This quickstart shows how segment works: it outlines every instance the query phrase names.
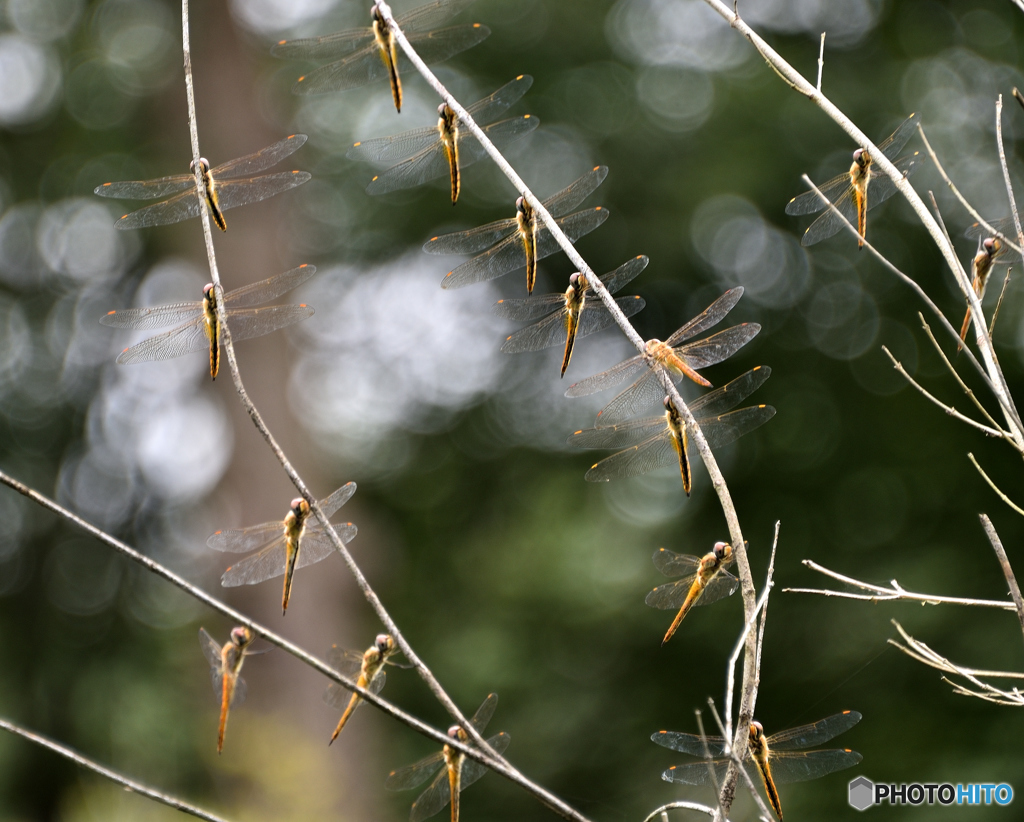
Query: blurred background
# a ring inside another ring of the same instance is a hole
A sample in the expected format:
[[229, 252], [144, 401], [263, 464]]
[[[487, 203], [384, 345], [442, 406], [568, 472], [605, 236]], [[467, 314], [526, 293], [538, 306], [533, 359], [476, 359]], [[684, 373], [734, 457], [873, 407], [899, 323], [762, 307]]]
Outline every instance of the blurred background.
[[[512, 215], [516, 193], [489, 162], [467, 168], [458, 207], [450, 206], [445, 182], [372, 199], [363, 191], [374, 171], [344, 158], [350, 143], [435, 123], [437, 100], [420, 78], [406, 71], [404, 110], [396, 115], [386, 85], [312, 98], [289, 94], [308, 65], [271, 58], [273, 41], [366, 25], [368, 0], [219, 0], [192, 8], [192, 48], [202, 152], [216, 165], [301, 131], [311, 140], [283, 166], [313, 172], [310, 184], [226, 216], [230, 231], [214, 239], [228, 290], [312, 262], [320, 272], [286, 301], [311, 303], [317, 314], [296, 328], [238, 346], [246, 387], [299, 471], [321, 497], [352, 480], [360, 490], [336, 518], [359, 526], [351, 549], [408, 638], [467, 713], [494, 690], [501, 698], [491, 729], [510, 732], [515, 765], [596, 820], [638, 820], [673, 798], [714, 801], [710, 791], [663, 783], [660, 771], [685, 759], [648, 741], [657, 729], [697, 731], [693, 711], [723, 697], [726, 659], [743, 622], [739, 596], [691, 613], [666, 648], [659, 643], [672, 615], [645, 607], [645, 592], [665, 581], [650, 562], [657, 548], [701, 555], [728, 532], [702, 466], [688, 501], [673, 470], [598, 486], [582, 480], [594, 457], [564, 445], [612, 395], [566, 400], [565, 387], [631, 353], [614, 329], [580, 341], [564, 380], [556, 375], [562, 352], [505, 356], [498, 347], [514, 326], [489, 311], [499, 297], [524, 297], [522, 272], [455, 292], [437, 286], [457, 260], [425, 256], [419, 246], [432, 236]], [[893, 620], [958, 663], [1006, 671], [1024, 667], [1019, 628], [1012, 613], [829, 600], [780, 590], [825, 583], [799, 563], [808, 557], [846, 574], [929, 593], [1001, 599], [1007, 587], [976, 516], [989, 512], [1020, 575], [1022, 523], [985, 485], [965, 458], [969, 450], [1015, 501], [1022, 502], [1020, 466], [1009, 449], [956, 424], [903, 383], [881, 351], [883, 343], [937, 396], [971, 413], [919, 326], [920, 301], [846, 235], [803, 250], [804, 219], [784, 215], [805, 171], [819, 182], [846, 170], [853, 144], [811, 103], [785, 86], [743, 38], [697, 0], [481, 0], [455, 22], [484, 22], [494, 34], [436, 71], [466, 104], [525, 72], [536, 82], [512, 113], [538, 116], [542, 126], [507, 152], [524, 179], [545, 198], [600, 162], [611, 172], [587, 204], [608, 207], [612, 219], [577, 245], [600, 274], [643, 252], [652, 264], [625, 292], [647, 299], [634, 323], [642, 336], [664, 338], [731, 286], [747, 288], [728, 322], [760, 322], [762, 333], [733, 359], [705, 373], [718, 386], [759, 364], [774, 374], [750, 401], [776, 406], [777, 418], [720, 454], [761, 586], [775, 520], [782, 522], [757, 714], [769, 733], [854, 708], [865, 720], [835, 742], [865, 755], [859, 768], [781, 790], [787, 818], [850, 817], [845, 785], [860, 773], [878, 782], [1007, 782], [1024, 791], [1021, 712], [953, 695], [939, 676], [888, 647]], [[283, 517], [294, 491], [239, 405], [227, 371], [211, 384], [204, 355], [121, 368], [114, 356], [138, 337], [97, 324], [113, 308], [198, 298], [209, 276], [197, 221], [128, 233], [111, 227], [128, 204], [92, 196], [99, 183], [184, 173], [190, 159], [177, 4], [160, 0], [1, 0], [0, 52], [0, 467], [314, 652], [368, 646], [380, 627], [337, 557], [297, 573], [288, 617], [280, 616], [280, 579], [245, 589], [221, 589], [218, 577], [233, 559], [205, 547], [210, 532]], [[224, 642], [232, 625], [6, 489], [0, 496], [0, 713], [133, 776], [239, 820], [404, 819], [416, 794], [384, 793], [386, 773], [431, 752], [431, 743], [364, 707], [330, 750], [326, 744], [339, 714], [320, 700], [325, 681], [279, 651], [247, 661], [248, 703], [232, 712], [223, 755], [215, 754], [217, 709], [196, 635], [200, 625]], [[1004, 94], [1007, 153], [1019, 191], [1024, 114], [1008, 96], [1021, 75], [1024, 16], [1008, 1], [761, 0], [739, 10], [805, 76], [816, 76], [820, 31], [827, 30], [823, 90], [879, 141], [915, 110], [953, 179], [986, 216], [1008, 215], [994, 139], [994, 99]], [[124, 792], [23, 741], [0, 735], [0, 820], [170, 820], [176, 813]], [[964, 304], [941, 258], [898, 196], [868, 215], [868, 237], [960, 323]], [[463, 796], [464, 819], [545, 818], [549, 812], [493, 774]], [[1011, 281], [995, 334], [1002, 365], [1019, 397], [1024, 356], [1022, 289]], [[441, 728], [449, 723], [414, 672], [393, 671], [384, 695]], [[912, 182], [935, 193], [965, 262], [975, 247], [960, 235], [971, 221], [925, 161]], [[571, 267], [561, 254], [542, 261], [537, 292], [563, 291]], [[993, 412], [995, 408], [961, 353], [955, 364]], [[741, 794], [732, 818], [753, 818], [753, 802]], [[1010, 810], [975, 808], [971, 818], [1006, 818]], [[985, 306], [990, 313], [1005, 269], [998, 269]]]

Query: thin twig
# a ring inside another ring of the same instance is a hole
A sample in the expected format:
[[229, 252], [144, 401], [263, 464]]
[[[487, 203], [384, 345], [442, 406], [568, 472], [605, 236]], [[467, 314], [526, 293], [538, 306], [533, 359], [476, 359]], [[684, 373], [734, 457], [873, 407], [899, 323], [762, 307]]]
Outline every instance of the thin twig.
[[642, 822], [650, 822], [656, 817], [660, 815], [667, 821], [667, 811], [677, 809], [690, 810], [703, 813], [715, 819], [717, 812], [714, 808], [708, 807], [697, 803], [686, 801], [676, 801], [662, 806], [649, 814]]
[[1002, 94], [997, 97], [996, 108], [996, 132], [998, 152], [1003, 173], [1006, 190], [1016, 231], [1019, 248], [1024, 249], [1024, 235], [1014, 195], [1006, 158], [1002, 132]]
[[[761, 665], [768, 604], [766, 599], [765, 603], [762, 609], [758, 628], [757, 647], [755, 662], [755, 688], [759, 686]], [[774, 533], [773, 544], [768, 573], [768, 579], [771, 580], [773, 572], [774, 560], [778, 544], [781, 527], [781, 520], [777, 520]], [[754, 701], [756, 704], [756, 691], [755, 689]]]
[[912, 592], [905, 589], [894, 579], [890, 581], [890, 587], [881, 586], [852, 578], [826, 568], [806, 558], [801, 563], [810, 569], [853, 587], [872, 592], [871, 594], [855, 594], [850, 592], [808, 588], [784, 588], [782, 592], [805, 593], [875, 602], [892, 601], [911, 601], [926, 605], [951, 604], [956, 605], [993, 608], [1005, 610], [1015, 610], [1015, 605], [1010, 602], [934, 595]]
[[[727, 742], [725, 752], [735, 766], [750, 791], [755, 802], [761, 810], [761, 818], [769, 822], [774, 818], [768, 810], [749, 772], [737, 754], [734, 747]], [[708, 704], [718, 728], [724, 739], [728, 739], [726, 731], [713, 699], [708, 698]], [[742, 755], [746, 758], [746, 750]], [[746, 734], [749, 738], [749, 728]]]
[[822, 80], [824, 61], [823, 57], [826, 32], [823, 30], [820, 40], [820, 48], [818, 62], [818, 72], [816, 88], [819, 94], [821, 93]]
[[0, 727], [12, 733], [62, 756], [82, 767], [92, 771], [119, 785], [127, 792], [132, 792], [208, 822], [226, 822], [223, 818], [196, 807], [172, 796], [153, 789], [120, 774], [46, 737], [30, 731], [8, 720], [0, 718]]
[[972, 453], [968, 452], [968, 456], [978, 472], [995, 493], [1013, 510], [1024, 517], [1024, 509], [1017, 505], [1002, 491], [982, 468]]
[[993, 314], [989, 327], [989, 338], [993, 336], [996, 323], [1011, 277], [1012, 265], [1007, 270], [999, 296]]
[[1024, 600], [1022, 596], [1011, 566], [1000, 539], [988, 515], [982, 514], [978, 516], [983, 528], [995, 552], [1008, 585], [1010, 593], [1017, 611], [1022, 630], [1024, 633]]
[[[709, 776], [716, 798], [719, 803], [720, 818], [725, 819], [725, 813], [721, 806], [719, 798], [720, 790], [719, 781], [716, 774], [712, 755], [708, 743], [703, 723], [702, 714], [699, 709], [694, 709], [695, 716], [704, 753], [704, 758], [707, 762]], [[724, 729], [720, 732], [725, 733]], [[728, 739], [725, 744], [728, 745]]]

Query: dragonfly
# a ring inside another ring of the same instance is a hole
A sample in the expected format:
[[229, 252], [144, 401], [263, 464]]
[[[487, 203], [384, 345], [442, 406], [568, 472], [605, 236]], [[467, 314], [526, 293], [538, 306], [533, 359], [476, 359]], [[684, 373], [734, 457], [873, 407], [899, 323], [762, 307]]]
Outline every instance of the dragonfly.
[[[443, 750], [427, 757], [412, 765], [392, 771], [385, 782], [385, 788], [389, 790], [405, 790], [417, 787], [436, 773], [435, 778], [413, 803], [410, 815], [410, 822], [421, 822], [442, 810], [451, 801], [451, 822], [459, 822], [459, 793], [486, 774], [487, 768], [474, 760], [469, 759], [446, 744]], [[494, 713], [498, 699], [497, 694], [490, 693], [470, 721], [474, 728], [481, 734]], [[502, 732], [485, 740], [499, 754], [506, 750], [511, 740], [507, 733]], [[470, 737], [460, 725], [452, 725], [447, 732], [450, 738], [466, 743]]]
[[[258, 583], [283, 575], [282, 613], [286, 613], [290, 598], [294, 571], [321, 561], [335, 551], [334, 544], [316, 519], [310, 521], [311, 509], [307, 501], [300, 497], [291, 501], [289, 510], [284, 519], [233, 530], [218, 530], [208, 538], [207, 545], [216, 550], [233, 553], [256, 552], [228, 568], [220, 579], [223, 587], [232, 587]], [[354, 495], [357, 485], [353, 482], [349, 482], [318, 503], [325, 516], [330, 517]], [[357, 527], [351, 523], [333, 524], [334, 531], [343, 542], [350, 542], [357, 535]]]
[[[293, 94], [311, 95], [356, 88], [388, 77], [396, 110], [401, 111], [403, 94], [399, 65], [405, 70], [412, 66], [400, 52], [394, 33], [375, 3], [371, 9], [371, 26], [337, 32], [319, 37], [280, 41], [271, 48], [271, 55], [287, 59], [334, 60], [300, 77], [293, 88]], [[468, 7], [474, 0], [438, 0], [395, 18], [394, 22], [403, 32], [420, 57], [428, 64], [441, 62], [481, 42], [491, 33], [488, 27], [477, 24], [468, 24], [439, 29], [435, 28]]]
[[[346, 153], [349, 158], [388, 167], [375, 176], [366, 189], [369, 194], [376, 195], [415, 187], [437, 178], [449, 176], [452, 204], [456, 204], [461, 188], [461, 170], [485, 156], [484, 149], [474, 136], [464, 131], [458, 116], [445, 102], [438, 107], [439, 120], [436, 126], [412, 130], [394, 136], [358, 142]], [[533, 79], [528, 75], [520, 75], [487, 97], [467, 107], [467, 113], [479, 124], [495, 146], [502, 147], [534, 130], [540, 124], [538, 119], [529, 114], [496, 122], [491, 122], [519, 100], [532, 85]]]
[[991, 236], [995, 236], [1004, 243], [997, 256], [998, 262], [1013, 262], [1019, 255], [1019, 249], [1012, 240], [1017, 239], [1015, 224], [1011, 216], [988, 221], [994, 232], [988, 227], [979, 222], [973, 223], [965, 232], [965, 236], [979, 241]]
[[[569, 364], [576, 340], [594, 333], [611, 325], [615, 319], [593, 291], [585, 275], [573, 272], [569, 279], [569, 285], [564, 293], [549, 294], [527, 299], [505, 299], [497, 301], [493, 310], [496, 315], [518, 321], [527, 321], [542, 317], [539, 321], [508, 336], [500, 349], [506, 353], [527, 352], [564, 344], [564, 352], [561, 370], [562, 377]], [[614, 293], [626, 285], [645, 269], [649, 261], [646, 256], [640, 254], [600, 279], [608, 291]], [[640, 296], [628, 296], [615, 299], [626, 317], [635, 316], [646, 304]]]
[[[772, 806], [781, 822], [782, 810], [776, 784], [809, 781], [852, 766], [863, 760], [861, 754], [848, 749], [834, 749], [803, 751], [798, 750], [823, 744], [849, 729], [862, 719], [862, 715], [855, 711], [846, 711], [815, 722], [765, 737], [761, 723], [754, 721], [750, 725], [748, 750], [743, 764], [753, 780], [761, 780]], [[707, 760], [670, 767], [661, 776], [666, 781], [695, 785], [713, 785], [711, 770], [720, 784], [732, 760], [727, 757], [711, 759], [711, 769]], [[701, 736], [677, 732], [661, 731], [652, 735], [652, 741], [664, 747], [698, 757], [705, 757], [705, 740]], [[706, 737], [707, 749], [713, 757], [720, 757], [726, 750], [726, 740], [720, 737]]]
[[[217, 316], [216, 289], [212, 283], [203, 287], [203, 300], [170, 304], [152, 308], [136, 308], [111, 311], [100, 319], [100, 323], [109, 327], [148, 330], [179, 323], [175, 328], [124, 349], [116, 359], [117, 364], [128, 364], [169, 359], [204, 350], [209, 350], [211, 378], [216, 379], [219, 371], [222, 330]], [[223, 301], [232, 341], [237, 342], [265, 335], [313, 316], [314, 310], [306, 304], [252, 307], [272, 300], [294, 289], [316, 273], [315, 265], [303, 265], [289, 271], [226, 293]]]
[[756, 323], [746, 323], [724, 330], [704, 339], [685, 342], [719, 323], [738, 302], [744, 291], [742, 286], [727, 291], [702, 313], [685, 324], [664, 341], [654, 339], [647, 341], [645, 354], [636, 355], [607, 370], [573, 384], [566, 392], [567, 397], [585, 396], [613, 387], [641, 372], [640, 376], [625, 390], [612, 399], [597, 415], [599, 425], [605, 425], [625, 420], [657, 401], [664, 394], [657, 373], [648, 366], [648, 362], [662, 365], [676, 385], [685, 376], [700, 385], [711, 388], [711, 383], [695, 371], [728, 359], [757, 335], [762, 327]]
[[229, 641], [222, 646], [214, 640], [204, 628], [200, 628], [199, 637], [201, 648], [211, 667], [211, 675], [214, 692], [221, 704], [217, 749], [218, 753], [222, 752], [229, 709], [233, 706], [239, 706], [244, 700], [246, 693], [246, 683], [239, 674], [245, 657], [254, 654], [248, 648], [256, 636], [248, 627], [240, 626], [232, 629]]
[[[1002, 240], [995, 237], [988, 237], [979, 242], [978, 250], [972, 262], [972, 287], [980, 302], [984, 297], [988, 280], [995, 263], [1001, 258], [1003, 262], [1009, 262], [1009, 256], [1007, 247]], [[970, 306], [968, 304], [960, 334], [961, 342], [965, 342], [972, 318]]]
[[[866, 233], [866, 211], [890, 198], [897, 190], [893, 181], [883, 172], [877, 170], [867, 149], [859, 148], [853, 152], [853, 161], [848, 172], [834, 177], [818, 187], [821, 192], [851, 223], [856, 222], [858, 229], [858, 247], [862, 247]], [[915, 113], [904, 121], [895, 132], [877, 146], [906, 178], [917, 168], [919, 152], [897, 159], [896, 158], [916, 129], [919, 119]], [[809, 226], [802, 239], [802, 245], [808, 246], [829, 238], [840, 231], [846, 225], [839, 215], [829, 209]], [[809, 191], [795, 197], [786, 206], [786, 213], [792, 215], [812, 214], [828, 207], [815, 191]]]
[[676, 581], [655, 587], [645, 598], [646, 605], [663, 610], [678, 608], [678, 612], [662, 640], [664, 646], [671, 638], [692, 606], [710, 604], [733, 594], [738, 586], [738, 580], [725, 569], [734, 559], [732, 546], [724, 542], [717, 542], [711, 551], [702, 557], [680, 554], [661, 548], [653, 555], [653, 561], [658, 570], [669, 577], [680, 576]]
[[[373, 644], [365, 652], [343, 649], [334, 644], [327, 656], [329, 665], [340, 673], [350, 677], [358, 673], [357, 684], [374, 694], [379, 693], [386, 681], [385, 665], [389, 664], [404, 668], [412, 667], [389, 659], [399, 651], [393, 637], [388, 634], [378, 634]], [[344, 712], [328, 744], [333, 743], [345, 726], [355, 709], [363, 702], [358, 693], [350, 692], [338, 683], [331, 683], [324, 695], [324, 701]]]
[[[691, 489], [691, 471], [687, 454], [688, 434], [680, 414], [667, 396], [664, 401], [666, 410], [663, 416], [576, 431], [567, 440], [568, 444], [587, 449], [626, 448], [594, 464], [584, 476], [587, 481], [600, 482], [619, 477], [637, 476], [674, 463], [678, 463], [685, 493], [689, 497]], [[716, 448], [731, 442], [765, 423], [775, 415], [775, 409], [767, 404], [731, 411], [767, 380], [771, 372], [768, 366], [758, 366], [725, 385], [694, 400], [689, 408], [710, 446]]]
[[[299, 149], [307, 140], [306, 134], [294, 134], [257, 152], [211, 168], [205, 157], [199, 160], [210, 214], [219, 229], [226, 232], [227, 226], [223, 212], [229, 209], [258, 202], [303, 184], [311, 179], [311, 174], [303, 171], [291, 171], [258, 176], [252, 176], [276, 164]], [[170, 224], [200, 216], [201, 208], [192, 162], [192, 174], [181, 174], [145, 181], [107, 182], [95, 188], [94, 193], [100, 196], [123, 199], [148, 200], [170, 197], [163, 201], [124, 215], [114, 223], [117, 229], [131, 229]]]
[[[496, 221], [468, 230], [434, 237], [422, 247], [426, 253], [451, 255], [476, 253], [490, 249], [463, 263], [448, 273], [442, 283], [443, 288], [458, 288], [474, 283], [494, 279], [526, 265], [528, 295], [532, 293], [536, 279], [537, 261], [558, 252], [561, 248], [548, 229], [541, 224], [533, 209], [523, 197], [516, 199], [516, 217]], [[601, 206], [569, 214], [602, 183], [608, 174], [608, 167], [598, 166], [541, 203], [572, 242], [600, 226], [610, 213]]]

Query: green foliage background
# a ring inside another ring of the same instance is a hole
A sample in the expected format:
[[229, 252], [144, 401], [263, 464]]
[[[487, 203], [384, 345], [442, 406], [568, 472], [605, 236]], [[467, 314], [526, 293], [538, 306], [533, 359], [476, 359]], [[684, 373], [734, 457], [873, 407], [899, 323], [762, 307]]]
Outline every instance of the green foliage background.
[[[493, 727], [511, 732], [514, 764], [596, 820], [638, 819], [672, 798], [713, 798], [658, 779], [679, 757], [647, 741], [659, 729], [696, 731], [693, 711], [723, 697], [725, 660], [743, 622], [739, 597], [693, 612], [667, 648], [658, 644], [671, 615], [646, 608], [644, 592], [662, 581], [649, 560], [657, 547], [702, 554], [727, 531], [703, 469], [687, 502], [672, 475], [599, 487], [582, 481], [591, 459], [550, 445], [592, 419], [584, 406], [556, 438], [507, 433], [509, 397], [496, 389], [453, 411], [403, 419], [369, 451], [307, 425], [302, 406], [328, 387], [304, 378], [305, 394], [284, 402], [288, 371], [310, 340], [299, 333], [253, 343], [241, 351], [243, 375], [301, 471], [324, 493], [355, 479], [361, 491], [343, 513], [362, 530], [353, 548], [399, 625], [459, 703], [471, 711], [491, 689], [502, 696]], [[959, 663], [1004, 670], [1022, 669], [1021, 636], [1012, 613], [853, 602], [782, 593], [782, 587], [823, 584], [799, 563], [806, 557], [853, 576], [939, 594], [1001, 599], [1006, 586], [976, 516], [990, 513], [1019, 572], [1021, 520], [994, 497], [965, 459], [971, 450], [1010, 497], [1021, 501], [1020, 465], [1009, 450], [956, 424], [896, 379], [879, 347], [886, 343], [935, 394], [968, 410], [919, 328], [919, 301], [845, 236], [794, 255], [779, 282], [742, 301], [730, 319], [762, 323], [763, 331], [738, 357], [707, 372], [717, 386], [759, 363], [772, 366], [774, 376], [752, 399], [776, 406], [778, 417], [722, 457], [760, 586], [775, 520], [783, 521], [757, 714], [769, 732], [855, 708], [866, 718], [837, 742], [865, 755], [858, 770], [782, 790], [787, 819], [851, 817], [845, 783], [860, 772], [879, 782], [1006, 782], [1024, 790], [1018, 745], [1024, 725], [1020, 712], [953, 695], [939, 676], [887, 647], [895, 617], [914, 635]], [[233, 713], [224, 755], [214, 754], [215, 713], [195, 635], [200, 623], [220, 637], [231, 627], [4, 490], [0, 608], [0, 713], [144, 780], [240, 819], [403, 818], [413, 797], [383, 793], [386, 772], [431, 751], [426, 742], [365, 708], [333, 749], [324, 745], [337, 716], [315, 696], [323, 684], [278, 652], [247, 663], [251, 704]], [[652, 265], [633, 285], [649, 305], [635, 320], [640, 335], [664, 337], [736, 280], [709, 261], [746, 239], [715, 231], [737, 214], [796, 238], [805, 225], [783, 214], [805, 171], [819, 180], [845, 169], [852, 144], [815, 106], [786, 87], [734, 32], [744, 59], [715, 72], [668, 68], [668, 81], [616, 50], [608, 0], [482, 0], [465, 16], [489, 24], [495, 34], [441, 72], [468, 101], [527, 71], [536, 83], [517, 110], [539, 115], [541, 130], [511, 155], [543, 197], [576, 176], [544, 162], [544, 146], [572, 147], [574, 163], [607, 163], [612, 173], [594, 197], [613, 217], [578, 247], [599, 273], [643, 252]], [[286, 92], [301, 69], [269, 57], [270, 36], [249, 33], [218, 0], [195, 4], [193, 43], [202, 149], [215, 163], [256, 149], [312, 122], [346, 124], [321, 130], [293, 160], [317, 182], [258, 207], [230, 213], [218, 257], [229, 288], [313, 261], [327, 282], [350, 282], [445, 229], [506, 216], [515, 194], [483, 163], [467, 172], [464, 197], [453, 211], [438, 187], [374, 200], [363, 193], [370, 172], [343, 159], [348, 130], [387, 89], [339, 95], [306, 110]], [[878, 20], [860, 40], [825, 51], [824, 90], [862, 128], [881, 139], [915, 108], [948, 161], [979, 160], [963, 187], [1001, 217], [991, 102], [1019, 82], [1024, 19], [1011, 2], [908, 2], [872, 4]], [[175, 4], [144, 4], [173, 40], [155, 42], [149, 59], [159, 78], [128, 95], [112, 70], [71, 83], [74, 70], [105, 53], [104, 22], [143, 3], [87, 3], [66, 35], [52, 43], [66, 94], [35, 120], [0, 131], [2, 207], [47, 207], [105, 181], [183, 172], [189, 154]], [[233, 460], [217, 492], [170, 505], [138, 475], [120, 478], [138, 492], [118, 534], [320, 653], [333, 642], [364, 648], [379, 628], [334, 560], [298, 576], [295, 607], [281, 620], [276, 583], [223, 593], [201, 539], [215, 528], [276, 518], [292, 494], [239, 408], [226, 375], [195, 390], [221, 404], [233, 431]], [[20, 365], [4, 360], [0, 446], [1, 467], [50, 495], [96, 421], [95, 395], [115, 378], [114, 352], [77, 371], [73, 390], [43, 390], [69, 368], [60, 328], [80, 284], [33, 261], [32, 240], [6, 234], [3, 304], [9, 353], [15, 305], [31, 338]], [[173, 815], [115, 790], [26, 742], [0, 737], [0, 820], [164, 819]], [[958, 322], [963, 306], [943, 262], [897, 197], [869, 217], [870, 236]], [[169, 254], [205, 266], [197, 223], [143, 232], [140, 249], [109, 294], [126, 302], [149, 267]], [[548, 813], [511, 785], [491, 775], [464, 796], [464, 820], [540, 818]], [[703, 123], [684, 127], [642, 102], [638, 84], [657, 81], [712, 94]], [[1021, 288], [1011, 281], [995, 338], [1012, 389], [1021, 387]], [[440, 727], [447, 721], [413, 672], [391, 676], [385, 695]], [[413, 116], [435, 105], [421, 80], [407, 75], [408, 110], [375, 122], [373, 136], [431, 123]], [[765, 32], [771, 43], [808, 77], [816, 73], [818, 34]], [[521, 357], [500, 382], [555, 384], [555, 365], [543, 357]], [[914, 185], [936, 190], [954, 238], [971, 221], [945, 197], [938, 175], [924, 162]], [[544, 262], [540, 291], [561, 289], [570, 265], [557, 256]], [[1007, 152], [1017, 155], [1024, 114], [1010, 101], [1006, 112]], [[316, 32], [349, 26], [363, 14], [345, 0]], [[396, 299], [387, 309], [400, 328], [430, 306]], [[972, 818], [1009, 818], [1015, 805], [972, 810]], [[521, 273], [501, 280], [502, 294], [521, 296]], [[942, 105], [969, 94], [984, 102], [978, 110]], [[742, 797], [733, 818], [753, 818], [753, 805]], [[960, 355], [956, 365], [993, 409]], [[564, 384], [585, 376], [580, 353]], [[929, 818], [952, 818], [959, 810], [929, 809]], [[440, 281], [447, 260], [426, 260]], [[13, 32], [16, 2], [1, 7]], [[873, 809], [880, 820], [913, 812]], [[421, 342], [408, 356], [436, 356]], [[494, 320], [493, 347], [506, 331]], [[381, 367], [380, 383], [401, 378]]]

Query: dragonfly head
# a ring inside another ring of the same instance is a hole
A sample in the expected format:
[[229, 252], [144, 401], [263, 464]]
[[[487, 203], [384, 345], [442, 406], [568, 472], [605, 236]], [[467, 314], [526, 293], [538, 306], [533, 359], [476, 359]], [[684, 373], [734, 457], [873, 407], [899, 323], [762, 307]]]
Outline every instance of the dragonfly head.
[[[209, 161], [205, 158], [200, 157], [200, 168], [204, 173], [209, 171], [210, 167]], [[190, 169], [194, 174], [195, 170], [195, 161], [193, 160], [190, 164]]]
[[458, 725], [456, 724], [449, 727], [446, 734], [453, 740], [464, 741], [467, 739], [467, 735], [463, 729]]
[[392, 636], [388, 634], [379, 634], [375, 639], [375, 646], [380, 654], [386, 656], [393, 652], [395, 648], [395, 642]]
[[293, 515], [298, 518], [303, 518], [309, 514], [310, 507], [306, 500], [300, 497], [299, 497], [292, 500], [290, 504], [290, 510]]
[[982, 247], [989, 256], [994, 256], [1000, 249], [1002, 245], [998, 238], [992, 237], [988, 237], [982, 243]]
[[722, 542], [716, 542], [713, 549], [714, 554], [719, 561], [727, 562], [732, 559], [733, 551], [732, 547], [728, 543]]
[[763, 740], [764, 734], [763, 727], [761, 723], [755, 720], [751, 722], [749, 734], [749, 740], [751, 744], [758, 744]]
[[853, 161], [863, 169], [867, 167], [872, 162], [868, 152], [862, 148], [858, 148], [853, 153]]
[[380, 11], [376, 3], [375, 2], [371, 9], [371, 19], [375, 22], [382, 22], [382, 17]]
[[579, 272], [575, 272], [569, 276], [569, 286], [573, 291], [578, 292], [586, 288], [587, 284], [586, 279]]
[[213, 283], [209, 283], [205, 285], [203, 290], [204, 298], [207, 301], [212, 302], [214, 297], [215, 287]]
[[526, 214], [526, 203], [524, 198], [525, 197], [521, 196], [516, 199], [516, 209], [518, 213], [522, 214]]
[[233, 644], [239, 647], [244, 647], [250, 643], [254, 638], [251, 629], [245, 626], [238, 626], [232, 629], [230, 637]]
[[667, 411], [671, 411], [673, 407], [671, 398], [668, 396], [666, 396], [663, 401], [663, 404]]

